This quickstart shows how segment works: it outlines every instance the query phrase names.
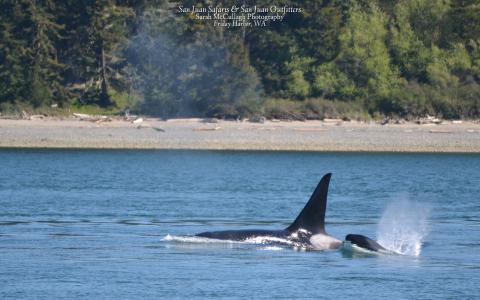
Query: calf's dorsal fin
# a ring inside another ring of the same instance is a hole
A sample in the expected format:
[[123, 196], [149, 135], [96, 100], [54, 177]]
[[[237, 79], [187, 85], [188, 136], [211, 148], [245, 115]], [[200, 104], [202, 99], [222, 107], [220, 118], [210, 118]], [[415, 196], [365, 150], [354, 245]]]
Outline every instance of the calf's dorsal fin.
[[292, 224], [285, 230], [292, 232], [296, 231], [299, 229], [305, 229], [313, 233], [325, 233], [325, 228], [324, 223], [328, 190], [331, 174], [331, 172], [323, 176], [310, 198], [308, 202]]

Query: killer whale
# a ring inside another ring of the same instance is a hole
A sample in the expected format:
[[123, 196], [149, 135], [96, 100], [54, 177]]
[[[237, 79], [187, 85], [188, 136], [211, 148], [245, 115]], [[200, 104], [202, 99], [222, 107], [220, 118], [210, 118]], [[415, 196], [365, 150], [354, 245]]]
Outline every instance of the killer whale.
[[284, 229], [278, 230], [266, 230], [262, 229], [244, 230], [234, 230], [203, 232], [195, 235], [200, 237], [224, 240], [243, 241], [253, 238], [261, 237], [275, 242], [284, 241], [288, 244], [304, 249], [313, 250], [322, 250], [339, 249], [343, 242], [330, 235], [325, 231], [325, 216], [329, 183], [331, 176], [331, 172], [323, 176], [307, 203], [295, 220], [291, 225]]
[[365, 236], [357, 234], [349, 234], [345, 237], [345, 241], [350, 242], [351, 244], [361, 248], [361, 249], [365, 249], [374, 252], [385, 252], [389, 251], [377, 242]]

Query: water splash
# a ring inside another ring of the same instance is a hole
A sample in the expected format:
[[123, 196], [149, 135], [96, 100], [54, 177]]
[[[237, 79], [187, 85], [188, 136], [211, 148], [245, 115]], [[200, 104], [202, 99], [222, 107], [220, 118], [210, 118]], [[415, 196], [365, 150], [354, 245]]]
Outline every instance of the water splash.
[[279, 251], [284, 250], [284, 248], [277, 246], [264, 246], [266, 247], [259, 248], [259, 250], [264, 251]]
[[[297, 247], [296, 244], [288, 240], [280, 238], [268, 236], [263, 236], [253, 237], [242, 241], [224, 240], [208, 238], [204, 237], [192, 236], [179, 236], [167, 234], [162, 240], [173, 243], [183, 245], [181, 246], [195, 247], [195, 245], [210, 246], [208, 245], [217, 246], [226, 246], [230, 248], [239, 246], [244, 245], [248, 245], [263, 246], [257, 249], [264, 250], [268, 250], [273, 251], [284, 250], [283, 246], [292, 246]], [[299, 245], [297, 249], [302, 249]]]
[[203, 237], [193, 236], [179, 236], [167, 234], [162, 240], [164, 241], [180, 243], [189, 243], [196, 244], [194, 243], [203, 244], [235, 244], [240, 242], [229, 240], [223, 240], [207, 238]]
[[246, 243], [262, 245], [267, 244], [276, 244], [274, 243], [288, 245], [293, 245], [295, 244], [291, 241], [286, 239], [276, 237], [268, 236], [255, 236], [257, 237], [252, 237], [245, 240], [244, 242]]
[[430, 210], [429, 206], [404, 199], [390, 203], [383, 214], [378, 226], [377, 235], [379, 243], [387, 249], [404, 255], [420, 256], [423, 241], [429, 231], [428, 224], [428, 219]]

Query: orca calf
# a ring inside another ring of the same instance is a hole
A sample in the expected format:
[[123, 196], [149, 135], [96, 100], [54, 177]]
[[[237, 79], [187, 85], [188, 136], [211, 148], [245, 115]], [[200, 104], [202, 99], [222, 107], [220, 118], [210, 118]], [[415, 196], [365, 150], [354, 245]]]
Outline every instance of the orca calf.
[[348, 234], [345, 239], [347, 241], [351, 243], [351, 244], [361, 248], [364, 249], [375, 252], [387, 252], [388, 250], [375, 241], [365, 236], [357, 234]]
[[223, 240], [243, 241], [254, 238], [263, 238], [268, 241], [279, 242], [283, 241], [287, 244], [306, 249], [313, 250], [321, 250], [338, 249], [343, 245], [341, 241], [327, 234], [325, 230], [325, 217], [328, 189], [331, 176], [331, 172], [323, 176], [309, 200], [303, 209], [292, 224], [286, 228], [281, 230], [265, 230], [261, 229], [247, 230], [234, 230], [205, 232], [197, 234], [196, 236]]

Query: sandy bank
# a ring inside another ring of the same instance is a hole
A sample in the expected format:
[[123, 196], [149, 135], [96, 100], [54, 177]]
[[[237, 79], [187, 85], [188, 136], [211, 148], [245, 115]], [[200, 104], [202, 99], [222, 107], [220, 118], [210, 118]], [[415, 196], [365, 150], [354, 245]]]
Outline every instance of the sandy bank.
[[263, 124], [246, 122], [222, 121], [215, 123], [206, 123], [199, 119], [180, 119], [165, 121], [154, 119], [145, 119], [139, 124], [121, 120], [102, 122], [81, 121], [77, 119], [60, 120], [47, 118], [36, 120], [0, 120], [0, 147], [43, 148], [96, 148], [123, 149], [190, 149], [233, 150], [282, 150], [305, 151], [371, 151], [394, 152], [461, 152], [480, 153], [480, 124], [471, 122], [463, 122], [459, 125], [448, 122], [438, 125], [431, 124], [425, 125], [410, 124], [392, 125], [367, 124], [356, 122], [342, 122], [341, 124], [318, 121], [298, 122], [274, 122], [268, 121]]

